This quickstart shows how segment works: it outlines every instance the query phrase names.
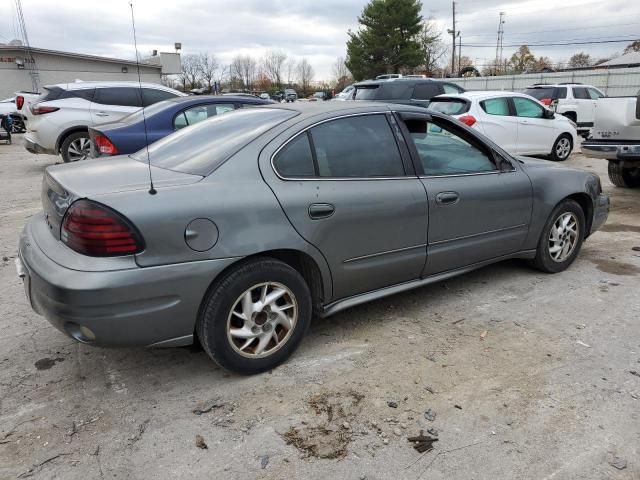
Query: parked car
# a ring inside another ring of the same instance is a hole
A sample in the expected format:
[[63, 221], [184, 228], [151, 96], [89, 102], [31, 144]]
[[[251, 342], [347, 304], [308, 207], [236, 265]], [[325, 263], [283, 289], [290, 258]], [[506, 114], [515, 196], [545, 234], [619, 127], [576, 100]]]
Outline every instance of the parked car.
[[117, 122], [88, 128], [91, 141], [91, 157], [111, 156], [134, 153], [148, 145], [180, 129], [218, 115], [245, 107], [272, 104], [272, 100], [263, 100], [248, 96], [198, 96], [197, 98], [191, 97], [178, 97], [162, 101], [133, 113]]
[[426, 107], [431, 99], [436, 96], [442, 94], [455, 94], [465, 92], [463, 88], [453, 83], [437, 80], [414, 78], [399, 78], [390, 80], [373, 80], [365, 81], [354, 84], [355, 92], [353, 100], [391, 102], [396, 103], [409, 104]]
[[330, 95], [326, 92], [322, 91], [318, 91], [308, 98], [309, 101], [326, 101], [330, 99]]
[[266, 100], [270, 100], [270, 98], [271, 98], [269, 94], [265, 92], [262, 92], [259, 96], [260, 99]]
[[11, 133], [23, 133], [26, 129], [26, 124], [24, 115], [17, 112], [17, 108], [15, 98], [8, 98], [0, 101], [0, 115], [5, 115], [10, 117], [11, 121]]
[[[407, 105], [321, 102], [248, 108], [182, 129], [132, 156], [47, 167], [43, 185], [43, 212], [30, 217], [21, 235], [16, 265], [33, 308], [60, 330], [83, 344], [119, 346], [177, 346], [199, 341], [210, 356], [225, 368], [247, 374], [271, 369], [291, 355], [301, 341], [314, 315], [329, 315], [368, 301], [426, 285], [508, 258], [525, 258], [543, 272], [563, 272], [576, 258], [583, 241], [606, 221], [610, 204], [595, 174], [536, 159], [515, 158], [474, 130], [442, 114]], [[150, 191], [150, 176], [158, 191]]]
[[587, 137], [594, 123], [596, 101], [599, 98], [606, 97], [604, 93], [595, 87], [578, 83], [560, 83], [558, 84], [535, 84], [527, 88], [525, 93], [535, 98], [558, 113], [565, 116], [576, 123], [578, 132], [583, 136]]
[[332, 100], [341, 101], [353, 100], [352, 99], [355, 92], [355, 87], [352, 85], [348, 85], [350, 86], [345, 87], [340, 93], [336, 94]]
[[284, 92], [284, 99], [287, 103], [294, 102], [298, 99], [298, 97], [297, 92], [293, 89], [285, 89]]
[[568, 158], [574, 146], [580, 144], [574, 124], [568, 119], [549, 110], [534, 98], [524, 94], [499, 91], [489, 92], [468, 92], [455, 95], [445, 95], [434, 97], [429, 104], [428, 109], [454, 116], [460, 121], [484, 134], [511, 154], [528, 155], [549, 155], [553, 161], [562, 161]]
[[168, 99], [187, 95], [159, 84], [117, 81], [119, 82], [79, 82], [43, 87], [44, 93], [36, 102], [31, 104], [27, 125], [28, 129], [24, 139], [25, 148], [31, 153], [60, 154], [65, 162], [71, 162], [87, 158], [90, 153], [90, 145], [88, 127], [117, 121], [143, 107]]
[[612, 183], [618, 187], [631, 188], [640, 188], [640, 91], [636, 97], [614, 97], [600, 98], [597, 102], [596, 114], [592, 136], [583, 142], [581, 147], [584, 154], [589, 157], [599, 158], [608, 160], [608, 176]]

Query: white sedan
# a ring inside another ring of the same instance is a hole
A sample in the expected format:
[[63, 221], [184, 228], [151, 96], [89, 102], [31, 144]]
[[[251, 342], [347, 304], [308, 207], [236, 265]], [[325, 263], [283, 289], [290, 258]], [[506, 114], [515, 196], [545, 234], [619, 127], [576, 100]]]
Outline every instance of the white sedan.
[[509, 153], [521, 155], [548, 155], [552, 160], [561, 161], [566, 160], [575, 146], [579, 144], [575, 124], [565, 117], [549, 110], [536, 99], [524, 94], [501, 91], [487, 91], [440, 95], [433, 98], [428, 107], [429, 109], [452, 116], [468, 126], [476, 129], [484, 134]]

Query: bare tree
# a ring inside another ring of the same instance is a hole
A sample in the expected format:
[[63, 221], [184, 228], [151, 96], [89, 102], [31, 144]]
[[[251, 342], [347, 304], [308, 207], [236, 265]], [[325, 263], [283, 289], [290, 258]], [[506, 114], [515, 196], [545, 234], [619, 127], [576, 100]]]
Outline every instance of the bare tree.
[[569, 67], [578, 68], [591, 66], [593, 62], [591, 58], [590, 54], [583, 52], [579, 52], [570, 57], [568, 63]]
[[257, 63], [255, 59], [248, 55], [239, 55], [233, 58], [230, 68], [232, 76], [240, 79], [244, 89], [251, 90], [257, 74]]
[[200, 53], [198, 56], [198, 66], [199, 74], [202, 79], [206, 84], [208, 93], [211, 93], [214, 80], [216, 77], [216, 73], [219, 67], [218, 61], [215, 55], [207, 53]]
[[287, 58], [285, 53], [278, 51], [268, 51], [263, 58], [263, 64], [264, 72], [279, 89], [282, 85], [282, 76], [283, 66]]
[[297, 64], [295, 58], [289, 57], [284, 65], [284, 72], [286, 77], [286, 81], [287, 87], [291, 87], [293, 85], [295, 78], [297, 68]]
[[349, 84], [353, 81], [353, 79], [345, 63], [345, 59], [342, 57], [338, 57], [334, 63], [332, 67], [332, 71], [334, 79], [334, 88], [338, 91], [343, 89]]
[[187, 54], [181, 56], [181, 67], [180, 80], [182, 83], [184, 92], [188, 89], [193, 89], [198, 87], [199, 65], [198, 56], [194, 54]]
[[305, 57], [297, 64], [297, 74], [298, 82], [303, 92], [303, 95], [307, 95], [310, 84], [313, 79], [314, 75], [314, 71], [312, 67]]
[[424, 67], [428, 72], [432, 72], [436, 70], [440, 61], [448, 51], [448, 49], [441, 39], [441, 33], [438, 31], [437, 26], [431, 17], [423, 23], [421, 32], [419, 33], [418, 37], [424, 59]]

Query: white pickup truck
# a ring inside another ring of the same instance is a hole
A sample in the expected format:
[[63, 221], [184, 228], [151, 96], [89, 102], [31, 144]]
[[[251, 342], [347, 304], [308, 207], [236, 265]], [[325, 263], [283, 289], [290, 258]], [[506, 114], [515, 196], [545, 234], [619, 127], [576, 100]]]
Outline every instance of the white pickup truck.
[[582, 153], [589, 157], [605, 159], [609, 161], [608, 170], [609, 178], [613, 184], [619, 187], [632, 188], [640, 187], [640, 91], [637, 97], [605, 97], [597, 100], [595, 119], [592, 134], [581, 146]]

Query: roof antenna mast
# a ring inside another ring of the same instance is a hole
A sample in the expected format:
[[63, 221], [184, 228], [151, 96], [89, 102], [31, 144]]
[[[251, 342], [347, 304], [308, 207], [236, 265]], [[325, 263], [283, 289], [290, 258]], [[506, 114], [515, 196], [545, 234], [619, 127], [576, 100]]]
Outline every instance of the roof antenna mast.
[[154, 195], [158, 192], [154, 187], [152, 176], [148, 143], [148, 135], [144, 108], [143, 93], [141, 82], [140, 68], [135, 25], [133, 1], [130, 1], [129, 4], [131, 11], [132, 26], [133, 30], [134, 45], [136, 56], [136, 63], [140, 94], [140, 97], [142, 109], [143, 122], [145, 135], [145, 145], [146, 152], [150, 186], [148, 193]]

